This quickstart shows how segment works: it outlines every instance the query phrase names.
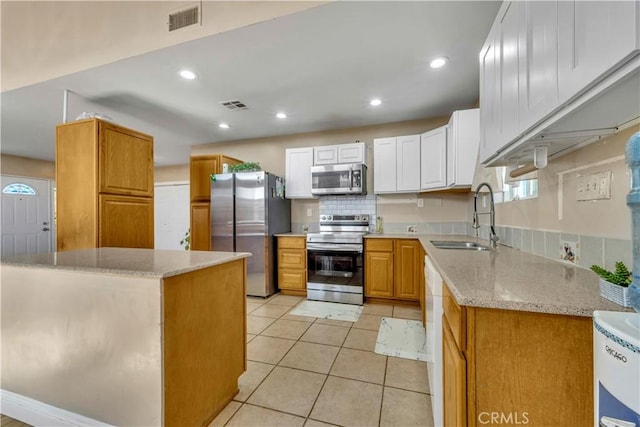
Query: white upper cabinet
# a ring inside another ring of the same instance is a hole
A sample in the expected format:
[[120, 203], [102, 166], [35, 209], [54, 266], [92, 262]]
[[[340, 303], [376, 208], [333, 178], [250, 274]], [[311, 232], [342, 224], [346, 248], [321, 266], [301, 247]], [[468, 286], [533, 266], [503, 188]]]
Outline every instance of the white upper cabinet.
[[374, 193], [418, 192], [420, 189], [420, 135], [411, 135], [407, 136], [374, 139]]
[[638, 116], [639, 101], [637, 78], [640, 71], [640, 1], [613, 1], [551, 0], [547, 1], [505, 1], [500, 9], [479, 56], [481, 125], [480, 160], [491, 165], [505, 164], [513, 158], [523, 162], [531, 159], [535, 144], [547, 144], [550, 156], [562, 152], [594, 135], [601, 129], [615, 128]]
[[315, 147], [313, 149], [313, 159], [314, 165], [322, 165], [346, 163], [362, 163], [366, 164], [366, 148], [364, 143], [361, 143], [353, 143]]
[[519, 66], [514, 72], [519, 74], [519, 95], [516, 99], [519, 107], [514, 121], [517, 125], [517, 131], [503, 139], [509, 141], [516, 137], [519, 132], [524, 132], [554, 109], [558, 104], [558, 65], [557, 34], [558, 29], [557, 12], [558, 4], [554, 1], [528, 1], [516, 3], [519, 7], [519, 41], [516, 51], [519, 58]]
[[421, 190], [427, 190], [441, 188], [447, 186], [447, 126], [443, 126], [421, 134]]
[[338, 149], [336, 145], [332, 145], [328, 146], [314, 147], [313, 150], [313, 164], [316, 165], [338, 164]]
[[420, 135], [410, 135], [406, 136], [397, 137], [396, 141], [397, 161], [397, 191], [404, 192], [418, 192], [420, 189], [420, 173], [421, 169], [420, 164], [421, 157], [420, 152]]
[[393, 193], [397, 191], [396, 184], [397, 159], [396, 148], [396, 137], [384, 138], [374, 139], [374, 166], [373, 170], [374, 186], [374, 193]]
[[558, 59], [559, 99], [561, 103], [571, 98], [619, 63], [637, 52], [639, 47], [638, 32], [639, 8], [638, 1], [601, 1], [563, 0], [558, 2]]
[[447, 129], [447, 149], [446, 186], [449, 188], [471, 186], [474, 178], [478, 157], [480, 134], [480, 109], [456, 110], [451, 117]]
[[285, 168], [285, 182], [286, 186], [285, 191], [285, 196], [290, 199], [297, 198], [313, 198], [311, 191], [311, 167], [313, 166], [314, 154], [314, 147], [306, 147], [304, 148], [294, 148], [285, 150], [286, 161]]

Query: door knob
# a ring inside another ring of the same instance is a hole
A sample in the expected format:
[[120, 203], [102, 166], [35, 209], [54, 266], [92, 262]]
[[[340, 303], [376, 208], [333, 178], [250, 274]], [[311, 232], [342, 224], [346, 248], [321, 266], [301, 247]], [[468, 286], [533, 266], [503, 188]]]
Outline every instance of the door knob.
[[42, 231], [48, 231], [51, 230], [47, 227], [43, 227]]

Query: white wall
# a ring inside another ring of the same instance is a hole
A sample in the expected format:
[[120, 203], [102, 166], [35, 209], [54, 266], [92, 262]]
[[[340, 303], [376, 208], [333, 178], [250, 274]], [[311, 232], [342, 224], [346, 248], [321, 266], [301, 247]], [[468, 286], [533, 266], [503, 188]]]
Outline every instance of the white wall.
[[165, 183], [155, 186], [154, 203], [154, 229], [155, 249], [184, 249], [179, 243], [184, 237], [190, 226], [190, 199], [189, 186], [188, 182], [182, 182], [180, 183]]

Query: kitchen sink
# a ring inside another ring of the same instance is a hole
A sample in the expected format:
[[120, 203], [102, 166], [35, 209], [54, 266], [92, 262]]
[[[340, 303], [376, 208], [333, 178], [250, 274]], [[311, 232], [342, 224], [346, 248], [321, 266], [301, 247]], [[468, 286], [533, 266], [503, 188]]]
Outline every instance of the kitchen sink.
[[472, 250], [476, 250], [481, 251], [490, 250], [489, 246], [483, 245], [475, 242], [459, 241], [430, 241], [434, 246], [439, 249], [453, 249]]

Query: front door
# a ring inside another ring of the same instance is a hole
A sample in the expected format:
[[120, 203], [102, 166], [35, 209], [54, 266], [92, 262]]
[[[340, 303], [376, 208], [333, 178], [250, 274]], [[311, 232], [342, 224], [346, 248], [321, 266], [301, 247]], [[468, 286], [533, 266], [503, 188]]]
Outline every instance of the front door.
[[1, 258], [29, 254], [52, 252], [52, 217], [51, 213], [52, 189], [52, 181], [46, 180], [7, 176], [0, 177], [2, 191], [1, 196]]

